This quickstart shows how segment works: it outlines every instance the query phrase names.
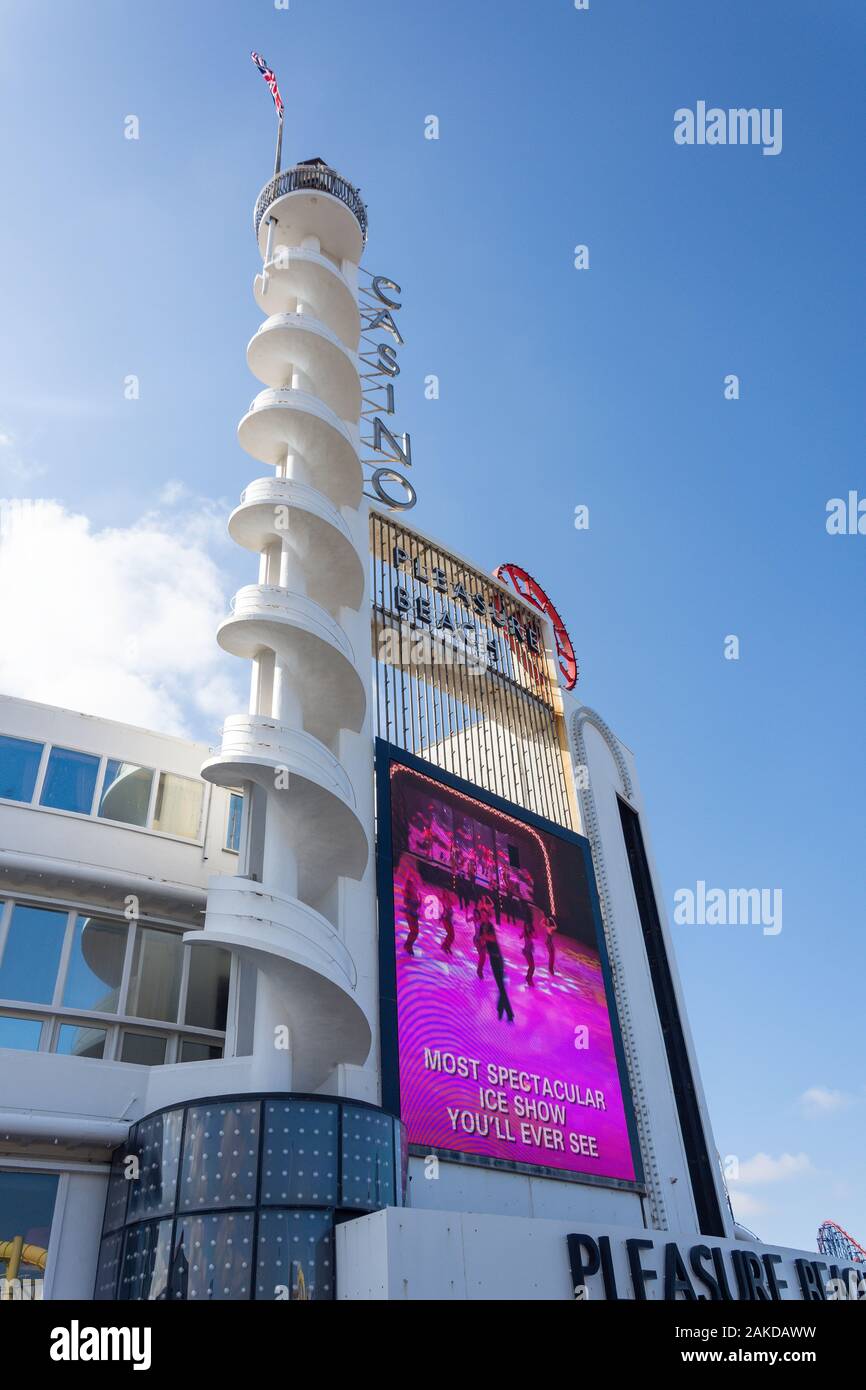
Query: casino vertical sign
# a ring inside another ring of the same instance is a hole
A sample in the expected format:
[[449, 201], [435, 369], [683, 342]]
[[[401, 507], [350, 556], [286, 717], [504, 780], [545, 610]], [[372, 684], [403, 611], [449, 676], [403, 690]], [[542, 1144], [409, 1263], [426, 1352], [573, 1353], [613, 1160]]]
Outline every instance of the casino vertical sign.
[[411, 438], [407, 432], [398, 433], [383, 417], [395, 415], [395, 383], [400, 371], [397, 349], [405, 343], [395, 316], [402, 307], [401, 288], [395, 281], [383, 275], [372, 275], [368, 287], [362, 289], [360, 307], [364, 348], [360, 351], [363, 401], [362, 426], [372, 432], [362, 436], [362, 443], [373, 455], [362, 460], [366, 467], [372, 470], [366, 480], [369, 490], [366, 495], [393, 511], [409, 510], [415, 506], [417, 499], [415, 488], [402, 470], [412, 468]]

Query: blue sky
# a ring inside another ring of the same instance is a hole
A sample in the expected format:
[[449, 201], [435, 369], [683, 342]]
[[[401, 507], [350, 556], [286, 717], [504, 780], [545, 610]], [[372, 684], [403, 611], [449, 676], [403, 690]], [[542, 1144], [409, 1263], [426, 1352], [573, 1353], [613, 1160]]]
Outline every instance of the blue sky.
[[[16, 693], [123, 713], [124, 688], [104, 665], [75, 661], [88, 582], [115, 598], [102, 645], [117, 653], [130, 593], [153, 595], [145, 685], [129, 708], [212, 740], [238, 671], [216, 653], [209, 612], [251, 574], [249, 559], [222, 540], [224, 511], [255, 472], [233, 433], [257, 386], [245, 368], [244, 345], [261, 319], [250, 293], [256, 262], [250, 210], [273, 165], [273, 107], [247, 53], [255, 46], [277, 70], [287, 108], [284, 163], [320, 154], [360, 186], [371, 213], [367, 265], [404, 286], [398, 423], [412, 433], [419, 504], [413, 520], [487, 567], [516, 560], [543, 581], [568, 621], [582, 667], [580, 691], [636, 752], [668, 908], [680, 886], [782, 888], [784, 930], [768, 938], [756, 927], [673, 928], [718, 1147], [748, 1166], [740, 1215], [766, 1239], [809, 1247], [822, 1217], [834, 1216], [866, 1245], [866, 1088], [860, 1043], [864, 970], [864, 536], [828, 537], [826, 501], [865, 488], [856, 298], [862, 290], [861, 66], [866, 10], [851, 2], [593, 0], [585, 13], [566, 0], [443, 0], [432, 6], [388, 0], [291, 0], [291, 5], [95, 0], [79, 5], [10, 3], [0, 17], [0, 116], [7, 131], [0, 268], [0, 496], [56, 499], [52, 535], [77, 538], [84, 577], [65, 614], [63, 658], [38, 680], [7, 613], [0, 680]], [[783, 108], [783, 149], [676, 146], [673, 111], [696, 104]], [[208, 650], [211, 701], [189, 699], [188, 648]], [[49, 608], [58, 575], [46, 556], [20, 577]], [[188, 561], [202, 604], [178, 625], [177, 579]], [[175, 536], [181, 565], [154, 588], [148, 559]], [[573, 269], [575, 244], [590, 246], [590, 270]], [[739, 635], [740, 661], [722, 658], [726, 634]], [[440, 375], [440, 400], [424, 400], [426, 374]], [[726, 374], [740, 376], [740, 400], [723, 399]], [[575, 505], [590, 506], [590, 529], [573, 528]], [[123, 399], [126, 375], [140, 377], [140, 400]], [[139, 116], [140, 140], [123, 139], [126, 115]], [[440, 118], [439, 141], [422, 138], [428, 114]]]

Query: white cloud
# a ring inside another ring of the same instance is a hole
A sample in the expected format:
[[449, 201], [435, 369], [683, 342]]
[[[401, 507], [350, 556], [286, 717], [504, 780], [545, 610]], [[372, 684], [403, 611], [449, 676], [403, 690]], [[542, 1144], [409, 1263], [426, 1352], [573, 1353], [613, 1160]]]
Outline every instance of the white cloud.
[[0, 432], [0, 473], [12, 478], [19, 482], [35, 478], [47, 472], [45, 466], [25, 459], [21, 455], [14, 436], [6, 432]]
[[735, 1218], [739, 1223], [745, 1223], [753, 1217], [766, 1211], [766, 1206], [751, 1194], [743, 1190], [738, 1189], [731, 1193], [731, 1203]]
[[814, 1172], [809, 1156], [804, 1153], [793, 1155], [785, 1152], [776, 1158], [762, 1152], [741, 1163], [735, 1181], [750, 1183], [772, 1183], [785, 1180], [803, 1174]]
[[173, 512], [170, 520], [154, 511], [127, 527], [93, 530], [88, 519], [49, 499], [2, 504], [0, 524], [0, 691], [170, 733], [211, 737], [225, 715], [243, 708], [243, 664], [220, 652], [214, 632], [225, 611], [226, 584], [212, 554], [224, 538], [224, 513], [208, 501], [185, 513]]
[[830, 1114], [847, 1108], [855, 1102], [856, 1098], [842, 1091], [818, 1086], [806, 1089], [799, 1098], [799, 1104], [802, 1110], [810, 1117], [816, 1117]]
[[167, 506], [173, 506], [180, 501], [190, 497], [189, 489], [181, 480], [172, 479], [164, 484], [159, 494], [160, 503]]

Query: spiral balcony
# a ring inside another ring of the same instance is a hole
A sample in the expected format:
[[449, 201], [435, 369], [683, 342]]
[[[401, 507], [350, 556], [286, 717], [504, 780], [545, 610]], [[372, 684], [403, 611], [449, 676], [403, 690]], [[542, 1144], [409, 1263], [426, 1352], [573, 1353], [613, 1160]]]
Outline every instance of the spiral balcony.
[[219, 627], [216, 638], [225, 652], [251, 660], [264, 649], [271, 651], [292, 670], [293, 687], [302, 702], [306, 730], [328, 745], [341, 728], [360, 733], [366, 709], [366, 686], [359, 673], [351, 643], [340, 625], [316, 601], [272, 585], [253, 584], [242, 587], [232, 600], [232, 612]]
[[309, 597], [331, 612], [341, 605], [357, 610], [363, 598], [365, 580], [364, 567], [343, 516], [322, 493], [304, 483], [278, 478], [265, 478], [251, 483], [241, 495], [240, 504], [229, 517], [228, 530], [234, 542], [258, 554], [275, 541], [290, 538], [302, 553], [314, 557], [315, 562], [307, 569], [307, 588]]
[[259, 328], [247, 346], [247, 361], [250, 371], [270, 388], [290, 390], [293, 371], [298, 370], [308, 377], [314, 394], [340, 419], [357, 423], [361, 407], [361, 391], [357, 365], [354, 357], [326, 324], [308, 314], [285, 313], [271, 315]]
[[270, 891], [246, 878], [218, 877], [210, 880], [204, 930], [184, 934], [184, 941], [195, 948], [221, 947], [256, 965], [281, 991], [291, 1026], [292, 1085], [296, 1090], [313, 1090], [322, 1085], [338, 1063], [363, 1064], [373, 1040], [370, 1025], [354, 994], [357, 974], [351, 955], [331, 924], [324, 917], [302, 902]]
[[324, 492], [338, 506], [357, 507], [361, 501], [363, 478], [359, 455], [346, 426], [332, 410], [308, 392], [289, 389], [266, 389], [256, 396], [238, 427], [238, 438], [242, 448], [255, 458], [276, 468], [284, 462], [287, 454], [300, 455], [309, 474], [309, 481]]
[[308, 306], [311, 314], [331, 328], [350, 351], [357, 351], [360, 338], [360, 315], [353, 291], [340, 271], [322, 254], [311, 249], [299, 247], [292, 248], [282, 247], [278, 256], [276, 240], [272, 247], [272, 259], [266, 264], [267, 284], [261, 272], [254, 279], [254, 297], [259, 308], [266, 314], [293, 312], [299, 300]]
[[234, 787], [250, 781], [261, 787], [269, 798], [280, 804], [291, 846], [299, 861], [299, 891], [306, 900], [315, 901], [337, 876], [361, 879], [369, 856], [368, 837], [357, 811], [351, 781], [339, 761], [312, 735], [266, 716], [244, 714], [230, 717], [225, 720], [220, 750], [203, 765], [202, 778], [219, 786]]
[[267, 219], [276, 220], [279, 238], [285, 245], [298, 246], [305, 237], [312, 235], [319, 237], [322, 247], [333, 256], [359, 263], [367, 237], [367, 211], [357, 189], [323, 161], [313, 161], [281, 171], [260, 193], [254, 209], [254, 226], [262, 256], [267, 244]]

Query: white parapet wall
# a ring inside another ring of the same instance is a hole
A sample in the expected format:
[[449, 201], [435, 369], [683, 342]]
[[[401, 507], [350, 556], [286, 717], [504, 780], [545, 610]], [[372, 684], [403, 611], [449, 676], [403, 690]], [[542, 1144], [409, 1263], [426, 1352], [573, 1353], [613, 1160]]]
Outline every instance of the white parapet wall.
[[684, 1233], [490, 1214], [389, 1208], [337, 1227], [336, 1240], [338, 1298], [344, 1300], [481, 1301], [646, 1300], [677, 1299], [748, 1301], [803, 1300], [850, 1297], [866, 1290], [855, 1267], [838, 1266], [812, 1252]]

